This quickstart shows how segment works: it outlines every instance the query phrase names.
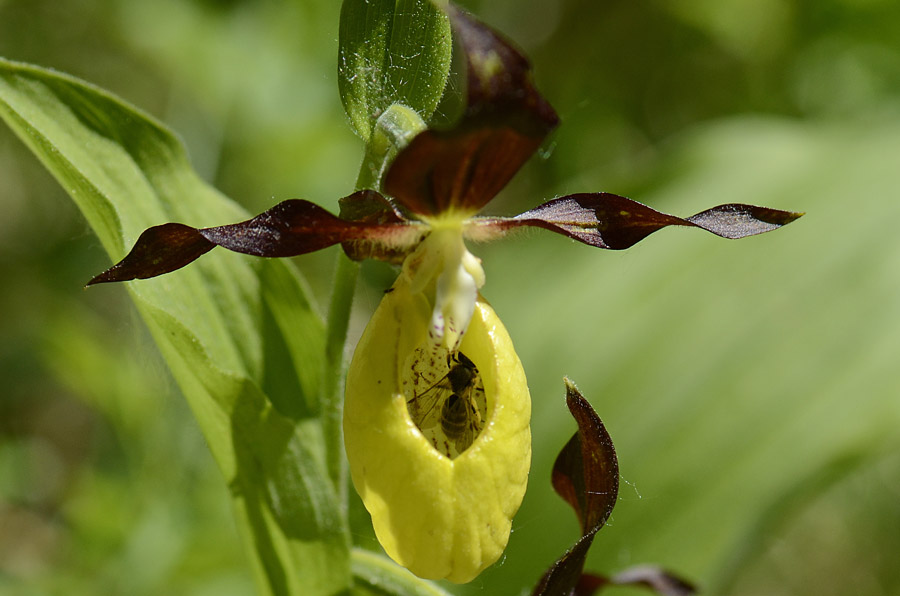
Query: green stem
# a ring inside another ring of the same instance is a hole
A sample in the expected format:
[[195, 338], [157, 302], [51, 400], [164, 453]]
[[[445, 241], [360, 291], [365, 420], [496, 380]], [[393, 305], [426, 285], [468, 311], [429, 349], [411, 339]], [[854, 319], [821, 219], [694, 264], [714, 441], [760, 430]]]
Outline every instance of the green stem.
[[351, 557], [352, 568], [355, 581], [380, 593], [395, 594], [404, 594], [410, 596], [452, 596], [447, 592], [429, 581], [421, 579], [382, 556], [359, 548], [354, 548]]
[[[343, 384], [345, 370], [344, 351], [355, 289], [360, 265], [341, 254], [338, 258], [326, 329], [326, 358], [322, 409], [328, 470], [341, 504], [347, 505], [347, 475], [342, 432]], [[366, 151], [356, 184], [356, 189], [380, 189], [381, 179], [387, 166], [401, 149], [427, 125], [415, 111], [396, 103], [379, 118], [372, 136], [366, 144]]]
[[329, 474], [334, 485], [340, 502], [345, 505], [347, 497], [346, 462], [344, 454], [342, 430], [343, 384], [345, 366], [344, 359], [344, 351], [355, 289], [360, 265], [340, 253], [338, 258], [326, 329], [326, 372], [323, 411], [323, 415]]

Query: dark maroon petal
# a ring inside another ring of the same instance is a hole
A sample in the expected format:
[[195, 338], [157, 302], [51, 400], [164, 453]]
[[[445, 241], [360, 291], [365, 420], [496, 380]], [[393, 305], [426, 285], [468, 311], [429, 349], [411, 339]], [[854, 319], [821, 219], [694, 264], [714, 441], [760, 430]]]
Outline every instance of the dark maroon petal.
[[415, 137], [397, 156], [385, 177], [384, 190], [412, 213], [432, 215], [455, 208], [473, 213], [478, 211], [500, 191], [540, 145], [546, 136], [559, 123], [556, 114], [533, 85], [531, 67], [527, 59], [499, 34], [460, 10], [450, 6], [448, 10], [453, 28], [467, 60], [467, 104], [461, 120], [450, 130], [426, 130]]
[[109, 269], [91, 279], [87, 284], [88, 286], [101, 283], [125, 281], [150, 278], [170, 272], [183, 267], [215, 247], [215, 244], [203, 237], [197, 229], [179, 223], [168, 223], [147, 229], [140, 236], [131, 252], [121, 261]]
[[[370, 206], [385, 200], [373, 191], [361, 191], [343, 200], [346, 205], [358, 200], [361, 205], [347, 208], [359, 218], [356, 222], [342, 219], [313, 203], [296, 199], [285, 201], [249, 220], [235, 224], [209, 228], [196, 229], [182, 224], [172, 223], [150, 228], [141, 235], [132, 251], [119, 263], [90, 281], [88, 285], [105, 282], [148, 278], [173, 271], [188, 264], [217, 245], [236, 252], [263, 257], [290, 257], [315, 251], [339, 243], [356, 242], [385, 245], [387, 251], [405, 249], [416, 243], [422, 234], [421, 224], [409, 223], [394, 212], [381, 211], [377, 213]], [[376, 250], [369, 248], [371, 254]]]
[[[532, 593], [532, 596], [572, 596], [580, 593], [576, 591], [581, 580], [585, 560], [596, 533], [594, 532], [584, 536], [546, 571]], [[591, 592], [583, 592], [587, 595]]]
[[285, 201], [249, 220], [236, 224], [199, 230], [204, 237], [218, 245], [233, 251], [262, 257], [290, 257], [316, 251], [338, 243], [353, 241], [366, 241], [407, 248], [417, 240], [419, 224], [408, 223], [375, 191], [363, 190], [341, 199], [342, 209], [352, 220], [337, 217], [321, 207], [308, 201], [296, 199]]
[[467, 65], [467, 101], [464, 119], [469, 123], [481, 117], [487, 123], [503, 122], [527, 135], [543, 137], [560, 122], [556, 113], [534, 86], [531, 65], [527, 58], [504, 36], [457, 7], [450, 5], [448, 11], [453, 29], [465, 54]]
[[254, 218], [240, 223], [217, 227], [201, 229], [200, 233], [211, 242], [235, 252], [264, 257], [291, 257], [319, 250], [348, 239], [358, 237], [363, 226], [355, 223], [342, 220], [316, 204], [304, 200], [292, 199], [278, 204]]
[[724, 238], [735, 239], [758, 234], [774, 230], [787, 224], [802, 216], [802, 213], [788, 212], [769, 208], [743, 204], [728, 204], [714, 207], [686, 219], [691, 223]]
[[[400, 226], [411, 223], [401, 214], [391, 202], [377, 192], [371, 191], [361, 191], [340, 200], [340, 219], [363, 223], [389, 229], [403, 229], [399, 227], [391, 228], [391, 226]], [[373, 240], [350, 240], [342, 242], [342, 247], [349, 258], [358, 261], [370, 258], [400, 264], [413, 247], [411, 243], [387, 243], [379, 239]]]
[[602, 422], [589, 403], [571, 382], [567, 380], [567, 404], [578, 425], [578, 430], [564, 447], [557, 458], [552, 473], [552, 483], [557, 493], [573, 507], [582, 527], [582, 536], [574, 546], [549, 568], [533, 592], [534, 596], [569, 596], [580, 582], [586, 556], [594, 537], [609, 517], [617, 499], [619, 479], [617, 458], [613, 444]]
[[662, 596], [688, 596], [697, 592], [697, 588], [689, 582], [657, 566], [651, 565], [640, 565], [621, 571], [610, 578], [610, 583], [617, 585], [632, 585], [645, 587]]
[[611, 577], [588, 573], [583, 574], [579, 580], [572, 596], [590, 596], [610, 585], [640, 586], [662, 596], [689, 596], [697, 592], [697, 588], [690, 583], [656, 566], [650, 565], [641, 565], [620, 572]]
[[536, 226], [558, 233], [592, 246], [609, 249], [623, 249], [628, 248], [659, 229], [669, 226], [684, 226], [701, 228], [724, 238], [735, 239], [766, 232], [779, 228], [799, 218], [803, 214], [741, 204], [728, 204], [715, 207], [685, 219], [659, 212], [638, 202], [611, 193], [582, 193], [554, 199], [534, 209], [512, 218], [494, 218], [493, 225], [499, 228], [509, 229], [521, 226]]
[[567, 378], [567, 404], [578, 425], [578, 431], [563, 448], [556, 460], [552, 473], [552, 484], [557, 493], [572, 506], [579, 520], [583, 535], [570, 549], [547, 570], [533, 592], [533, 596], [589, 596], [609, 585], [634, 585], [648, 588], [664, 596], [686, 596], [696, 591], [691, 584], [655, 566], [648, 565], [631, 568], [611, 577], [590, 573], [583, 573], [584, 563], [589, 549], [597, 533], [609, 518], [617, 498], [619, 481], [618, 462], [613, 444], [602, 422], [588, 402]]
[[339, 200], [340, 213], [339, 217], [343, 220], [371, 224], [399, 224], [407, 221], [391, 202], [377, 192], [369, 190], [361, 190]]
[[590, 573], [584, 573], [579, 579], [571, 596], [590, 596], [610, 583], [609, 577]]
[[571, 382], [567, 382], [567, 404], [578, 425], [578, 431], [563, 448], [557, 458], [552, 473], [551, 482], [557, 493], [573, 507], [581, 525], [584, 535], [597, 530], [603, 526], [611, 513], [617, 499], [619, 480], [618, 465], [614, 446], [601, 420], [588, 402]]
[[475, 213], [498, 193], [531, 155], [540, 143], [509, 128], [484, 128], [446, 132], [429, 130], [421, 133], [397, 156], [386, 177], [384, 190], [414, 214], [433, 215], [455, 208]]

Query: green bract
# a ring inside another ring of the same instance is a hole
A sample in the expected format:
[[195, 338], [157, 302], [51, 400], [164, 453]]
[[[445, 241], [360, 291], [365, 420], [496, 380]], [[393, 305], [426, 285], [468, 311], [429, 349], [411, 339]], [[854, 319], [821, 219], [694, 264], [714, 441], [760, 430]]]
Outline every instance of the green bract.
[[447, 16], [432, 0], [344, 0], [342, 5], [339, 44], [338, 83], [342, 100], [353, 130], [367, 142], [373, 134], [376, 119], [395, 102], [414, 107], [425, 120], [435, 111], [442, 94], [449, 70], [451, 57], [450, 26]]

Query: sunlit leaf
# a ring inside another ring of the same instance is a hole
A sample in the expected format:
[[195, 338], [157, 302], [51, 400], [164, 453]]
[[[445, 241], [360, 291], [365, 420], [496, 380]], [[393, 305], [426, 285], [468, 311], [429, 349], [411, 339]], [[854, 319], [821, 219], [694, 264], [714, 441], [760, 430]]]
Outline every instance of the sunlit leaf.
[[[318, 418], [318, 377], [323, 365], [323, 325], [298, 276], [285, 261], [250, 261], [238, 255], [223, 253], [209, 256], [190, 269], [160, 279], [129, 285], [128, 289], [186, 397], [229, 486], [241, 529], [252, 547], [248, 548], [262, 593], [332, 594], [350, 587], [349, 539], [341, 505], [328, 475]], [[190, 167], [183, 148], [165, 127], [106, 93], [70, 77], [31, 66], [0, 60], [0, 116], [39, 158], [71, 196], [97, 234], [110, 256], [117, 260], [143, 229], [172, 219], [186, 222], [235, 221], [247, 217], [240, 208], [200, 180]], [[289, 359], [296, 367], [296, 376], [270, 374], [272, 346], [287, 347]], [[181, 260], [206, 247], [183, 227], [174, 229]], [[291, 402], [271, 396], [292, 394]], [[303, 337], [303, 346], [292, 339]]]
[[365, 593], [380, 596], [450, 596], [449, 593], [438, 587], [435, 583], [421, 579], [384, 556], [357, 548], [352, 551], [352, 569], [357, 590], [366, 589]]
[[449, 71], [452, 48], [450, 29], [446, 14], [430, 0], [344, 0], [341, 13], [338, 79], [341, 98], [352, 126], [359, 136], [366, 140], [370, 138], [376, 119], [393, 104], [400, 103], [413, 109], [426, 120], [434, 112], [443, 93]]

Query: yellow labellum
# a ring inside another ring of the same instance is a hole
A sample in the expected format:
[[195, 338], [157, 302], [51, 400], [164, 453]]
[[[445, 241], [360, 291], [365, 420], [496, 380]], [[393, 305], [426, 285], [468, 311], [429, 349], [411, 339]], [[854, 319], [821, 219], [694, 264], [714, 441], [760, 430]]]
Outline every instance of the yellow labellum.
[[[464, 583], [473, 580], [481, 571], [499, 559], [508, 541], [513, 517], [524, 496], [530, 464], [530, 398], [524, 373], [507, 332], [493, 310], [480, 296], [456, 355], [434, 347], [428, 333], [434, 307], [424, 292], [411, 292], [408, 279], [401, 275], [391, 292], [386, 294], [360, 340], [348, 372], [344, 418], [345, 443], [354, 485], [371, 515], [377, 538], [391, 558], [420, 577]], [[426, 403], [426, 393], [440, 390], [442, 398], [434, 404]], [[418, 407], [443, 409], [419, 413], [415, 422], [410, 415]], [[418, 395], [422, 401], [408, 405]], [[457, 374], [446, 377], [452, 368]]]

